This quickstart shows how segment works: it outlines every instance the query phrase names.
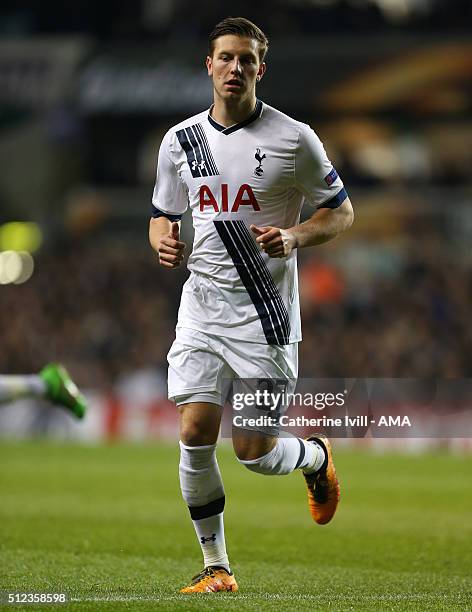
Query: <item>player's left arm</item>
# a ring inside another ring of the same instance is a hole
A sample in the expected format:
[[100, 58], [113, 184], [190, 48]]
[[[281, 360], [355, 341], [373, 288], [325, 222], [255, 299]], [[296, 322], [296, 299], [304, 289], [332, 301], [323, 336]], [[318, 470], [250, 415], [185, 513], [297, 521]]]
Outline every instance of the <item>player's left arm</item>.
[[270, 257], [287, 257], [293, 249], [313, 246], [328, 242], [347, 229], [352, 225], [354, 217], [353, 207], [347, 196], [338, 208], [320, 208], [306, 221], [287, 229], [272, 227], [258, 227], [252, 224], [251, 229], [257, 236], [256, 240]]
[[298, 141], [294, 156], [293, 185], [304, 197], [307, 202], [316, 207], [316, 212], [305, 222], [286, 229], [274, 227], [250, 227], [257, 236], [256, 240], [270, 257], [287, 257], [293, 249], [318, 245], [333, 239], [352, 225], [354, 217], [353, 208], [341, 179], [329, 160], [322, 144], [318, 137], [308, 125], [301, 124]]

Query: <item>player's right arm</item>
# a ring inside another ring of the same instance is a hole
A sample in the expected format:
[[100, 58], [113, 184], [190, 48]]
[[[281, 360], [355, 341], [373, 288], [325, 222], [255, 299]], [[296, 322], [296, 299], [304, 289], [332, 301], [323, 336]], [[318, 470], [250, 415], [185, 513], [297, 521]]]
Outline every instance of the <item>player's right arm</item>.
[[165, 216], [161, 216], [157, 218], [151, 218], [149, 229], [149, 238], [151, 246], [158, 254], [160, 265], [166, 268], [173, 269], [177, 268], [181, 263], [183, 259], [186, 244], [179, 239], [179, 231], [180, 233], [179, 223], [171, 220]]
[[170, 130], [164, 137], [160, 147], [158, 160], [156, 181], [152, 199], [152, 216], [149, 227], [149, 238], [151, 246], [157, 253], [159, 257], [159, 263], [166, 268], [173, 269], [179, 266], [183, 259], [184, 250], [186, 246], [180, 239], [180, 220], [188, 205], [188, 195], [186, 186], [179, 175], [174, 162], [175, 152], [175, 136]]

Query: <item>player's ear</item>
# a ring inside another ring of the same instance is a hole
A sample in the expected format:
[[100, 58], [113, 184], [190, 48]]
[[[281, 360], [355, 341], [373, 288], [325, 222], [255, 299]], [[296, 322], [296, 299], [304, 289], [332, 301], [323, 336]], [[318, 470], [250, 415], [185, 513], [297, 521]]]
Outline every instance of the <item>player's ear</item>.
[[208, 76], [212, 76], [213, 69], [212, 62], [212, 58], [209, 56], [207, 56], [205, 62], [207, 68]]
[[259, 67], [257, 75], [257, 81], [260, 81], [265, 73], [266, 69], [266, 65], [265, 62], [262, 62]]

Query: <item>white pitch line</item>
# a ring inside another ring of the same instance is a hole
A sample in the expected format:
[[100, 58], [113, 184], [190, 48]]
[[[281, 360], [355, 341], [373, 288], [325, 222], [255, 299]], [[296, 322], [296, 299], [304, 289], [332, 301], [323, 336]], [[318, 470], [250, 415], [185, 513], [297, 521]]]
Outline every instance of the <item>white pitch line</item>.
[[[423, 600], [427, 599], [431, 600], [448, 599], [452, 597], [457, 598], [457, 596], [452, 596], [445, 594], [423, 593], [410, 594], [398, 593], [398, 594], [359, 596], [348, 597], [340, 595], [319, 595], [297, 594], [265, 594], [257, 595], [241, 594], [233, 595], [229, 598], [225, 598], [225, 602], [245, 600], [287, 600], [291, 601], [302, 600], [312, 600], [316, 601], [325, 600], [330, 601], [334, 600], [343, 601], [391, 601], [414, 600]], [[69, 601], [78, 603], [83, 602], [148, 602], [171, 601], [188, 601], [188, 596], [184, 595], [170, 595], [161, 597], [157, 596], [112, 596], [82, 597], [84, 598], [74, 597], [70, 598]], [[202, 597], [211, 593], [202, 593]]]

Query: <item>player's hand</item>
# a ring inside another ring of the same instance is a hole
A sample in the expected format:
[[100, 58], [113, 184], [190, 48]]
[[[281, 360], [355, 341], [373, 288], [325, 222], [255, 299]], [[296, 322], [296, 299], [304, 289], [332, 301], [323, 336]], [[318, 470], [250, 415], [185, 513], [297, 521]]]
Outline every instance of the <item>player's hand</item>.
[[160, 241], [158, 249], [159, 262], [164, 268], [174, 269], [180, 266], [183, 259], [184, 251], [186, 247], [185, 243], [179, 240], [179, 225], [177, 222], [173, 222], [169, 234], [162, 237]]
[[283, 258], [288, 256], [297, 245], [296, 237], [287, 230], [269, 226], [270, 227], [259, 227], [255, 225], [251, 225], [250, 228], [256, 236], [256, 241], [261, 247], [263, 251], [273, 258]]

